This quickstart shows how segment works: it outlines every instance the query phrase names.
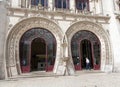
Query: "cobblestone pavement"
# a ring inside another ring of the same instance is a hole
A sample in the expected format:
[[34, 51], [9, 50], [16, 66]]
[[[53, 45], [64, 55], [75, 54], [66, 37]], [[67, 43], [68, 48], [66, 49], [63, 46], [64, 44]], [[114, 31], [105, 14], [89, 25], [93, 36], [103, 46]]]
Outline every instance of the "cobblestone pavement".
[[17, 78], [10, 80], [0, 80], [0, 87], [120, 87], [120, 73], [77, 73], [76, 75], [72, 76], [61, 76], [45, 77], [40, 77], [24, 78]]

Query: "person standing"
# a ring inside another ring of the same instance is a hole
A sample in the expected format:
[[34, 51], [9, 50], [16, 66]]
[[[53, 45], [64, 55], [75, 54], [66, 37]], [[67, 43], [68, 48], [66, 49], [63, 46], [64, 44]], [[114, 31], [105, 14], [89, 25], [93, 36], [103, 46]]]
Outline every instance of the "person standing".
[[86, 56], [86, 69], [88, 70], [89, 69], [90, 71], [90, 61]]

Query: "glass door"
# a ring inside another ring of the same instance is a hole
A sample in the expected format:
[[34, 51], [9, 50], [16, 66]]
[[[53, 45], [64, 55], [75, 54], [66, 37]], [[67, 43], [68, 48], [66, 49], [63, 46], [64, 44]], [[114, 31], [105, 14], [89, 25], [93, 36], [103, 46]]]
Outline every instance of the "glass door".
[[86, 65], [85, 62], [85, 58], [88, 57], [90, 61], [90, 65], [91, 69], [97, 70], [100, 69], [100, 60], [101, 62], [100, 57], [101, 59], [100, 54], [101, 56], [100, 52], [101, 46], [100, 47], [100, 42], [96, 35], [93, 33], [89, 31], [83, 30], [81, 31], [79, 31], [73, 35], [71, 42], [71, 49], [72, 57], [75, 69], [76, 70], [78, 70], [85, 69]]
[[21, 70], [23, 73], [33, 71], [43, 70], [48, 71], [52, 71], [54, 66], [56, 55], [56, 40], [52, 33], [49, 31], [45, 29], [41, 28], [35, 28], [31, 29], [24, 33], [20, 41], [19, 47], [20, 53], [19, 52], [20, 58], [20, 62]]

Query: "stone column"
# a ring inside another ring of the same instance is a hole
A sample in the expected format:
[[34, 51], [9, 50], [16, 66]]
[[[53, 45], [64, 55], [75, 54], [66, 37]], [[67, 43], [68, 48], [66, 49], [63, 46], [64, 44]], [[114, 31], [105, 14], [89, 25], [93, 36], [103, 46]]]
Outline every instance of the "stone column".
[[26, 8], [30, 7], [29, 6], [29, 0], [26, 0]]
[[72, 13], [75, 12], [76, 7], [75, 4], [75, 0], [69, 0], [70, 2], [70, 9]]
[[62, 45], [63, 53], [63, 59], [62, 57], [63, 65], [63, 70], [64, 68], [63, 72], [64, 71], [63, 75], [73, 75], [74, 73], [74, 69], [72, 68], [74, 68], [69, 55], [68, 54], [68, 41], [66, 36], [65, 34]]
[[5, 4], [6, 0], [2, 0], [1, 2], [0, 0], [0, 13], [3, 13], [1, 14], [0, 15], [0, 79], [5, 79], [6, 75], [5, 71], [6, 69], [5, 64], [6, 66], [5, 62], [6, 64], [5, 59], [5, 54], [4, 56], [5, 52], [5, 43], [6, 29], [8, 25], [7, 22], [7, 11], [5, 7]]
[[27, 8], [31, 8], [31, 0], [29, 0], [28, 2], [29, 6], [28, 4], [29, 7]]
[[54, 6], [53, 1], [54, 0], [48, 0], [48, 4], [49, 10], [48, 8], [49, 11], [53, 10], [53, 4]]

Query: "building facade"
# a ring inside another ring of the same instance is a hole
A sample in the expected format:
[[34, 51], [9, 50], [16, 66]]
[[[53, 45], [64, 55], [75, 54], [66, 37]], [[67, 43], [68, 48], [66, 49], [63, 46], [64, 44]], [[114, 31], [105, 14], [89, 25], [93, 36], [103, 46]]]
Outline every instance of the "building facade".
[[120, 0], [109, 0], [109, 2], [106, 0], [0, 0], [0, 41], [0, 78], [3, 79], [11, 77], [20, 75], [25, 73], [29, 73], [35, 71], [39, 71], [52, 72], [58, 75], [67, 75], [65, 74], [74, 75], [76, 71], [81, 71], [86, 68], [85, 59], [87, 56], [90, 61], [90, 65], [91, 69], [95, 70], [99, 70], [103, 72], [120, 72], [120, 54], [119, 52], [120, 48], [119, 44], [120, 44]]

